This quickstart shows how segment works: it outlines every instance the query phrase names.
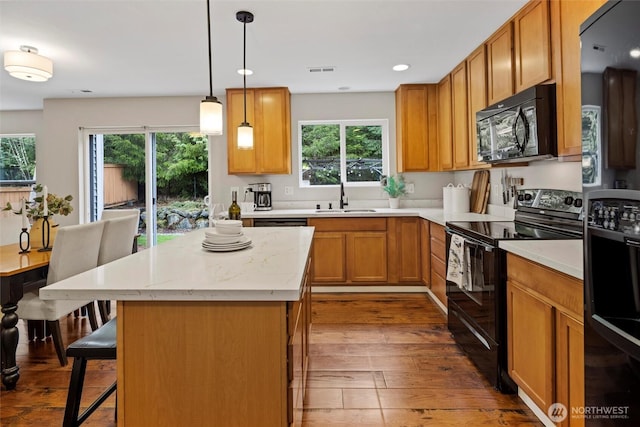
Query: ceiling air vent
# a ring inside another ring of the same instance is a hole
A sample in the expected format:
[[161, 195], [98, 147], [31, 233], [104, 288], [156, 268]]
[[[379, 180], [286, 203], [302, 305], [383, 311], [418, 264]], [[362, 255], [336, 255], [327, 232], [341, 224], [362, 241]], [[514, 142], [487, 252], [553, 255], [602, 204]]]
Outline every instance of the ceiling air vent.
[[336, 69], [335, 68], [334, 66], [319, 66], [317, 67], [308, 67], [309, 72], [312, 73], [321, 73], [332, 72]]

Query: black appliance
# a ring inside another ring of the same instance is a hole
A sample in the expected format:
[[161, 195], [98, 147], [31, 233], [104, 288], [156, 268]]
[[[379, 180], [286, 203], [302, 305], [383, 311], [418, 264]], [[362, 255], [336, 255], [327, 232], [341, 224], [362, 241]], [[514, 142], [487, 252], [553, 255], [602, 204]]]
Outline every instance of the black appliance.
[[586, 426], [640, 426], [640, 286], [639, 282], [640, 250], [640, 172], [638, 154], [638, 96], [636, 90], [640, 65], [640, 1], [608, 1], [581, 26], [582, 140], [583, 192], [585, 196], [586, 220], [584, 225], [585, 337], [585, 396], [584, 419]]
[[556, 121], [556, 109], [555, 84], [534, 86], [476, 113], [478, 148], [478, 160], [490, 163], [498, 163], [519, 162], [546, 159], [557, 156]]
[[451, 253], [451, 242], [454, 235], [461, 236], [464, 241], [463, 254], [466, 258], [467, 283], [457, 284], [450, 280], [445, 283], [448, 302], [448, 326], [456, 341], [492, 385], [503, 393], [510, 393], [516, 391], [516, 386], [508, 374], [507, 366], [506, 293], [506, 252], [498, 247], [501, 240], [564, 239], [580, 239], [582, 235], [582, 204], [581, 193], [561, 190], [533, 189], [517, 191], [517, 208], [514, 221], [476, 222], [461, 222], [455, 221], [446, 223], [447, 241], [447, 265], [449, 269]]

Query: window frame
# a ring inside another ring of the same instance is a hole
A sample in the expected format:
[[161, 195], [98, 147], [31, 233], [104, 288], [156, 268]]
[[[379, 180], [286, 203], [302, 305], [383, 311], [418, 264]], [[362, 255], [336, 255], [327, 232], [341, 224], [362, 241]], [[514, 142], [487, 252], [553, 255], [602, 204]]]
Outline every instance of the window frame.
[[32, 179], [28, 180], [0, 180], [0, 186], [18, 186], [23, 185], [20, 183], [25, 183], [24, 186], [31, 186], [36, 183], [37, 161], [37, 137], [35, 132], [29, 132], [27, 133], [0, 133], [0, 139], [11, 138], [33, 138], [34, 142], [34, 161], [36, 165], [34, 170]]
[[379, 181], [352, 182], [346, 182], [347, 170], [346, 163], [346, 126], [379, 126], [382, 128], [381, 135], [382, 139], [381, 143], [382, 155], [382, 175], [389, 175], [390, 168], [389, 135], [389, 119], [341, 119], [339, 120], [298, 120], [298, 185], [300, 189], [335, 188], [340, 184], [316, 185], [307, 185], [303, 179], [303, 171], [302, 164], [303, 160], [302, 149], [302, 126], [309, 125], [339, 125], [340, 145], [340, 176], [343, 177], [342, 181], [345, 187], [379, 187]]

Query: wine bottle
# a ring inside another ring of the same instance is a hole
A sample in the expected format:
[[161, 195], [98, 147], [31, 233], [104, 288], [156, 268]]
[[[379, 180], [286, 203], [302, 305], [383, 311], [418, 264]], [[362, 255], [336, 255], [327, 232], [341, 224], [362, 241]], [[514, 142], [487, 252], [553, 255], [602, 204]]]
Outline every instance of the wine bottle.
[[241, 209], [237, 202], [237, 192], [233, 190], [232, 195], [232, 202], [230, 206], [228, 211], [228, 215], [230, 220], [240, 220], [241, 218]]

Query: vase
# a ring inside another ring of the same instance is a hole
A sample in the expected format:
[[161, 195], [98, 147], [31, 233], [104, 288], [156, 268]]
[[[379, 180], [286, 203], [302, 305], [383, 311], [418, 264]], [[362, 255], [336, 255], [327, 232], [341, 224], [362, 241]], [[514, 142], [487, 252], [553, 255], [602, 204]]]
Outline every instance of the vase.
[[[42, 230], [44, 222], [44, 218], [37, 218], [31, 227], [30, 232], [30, 248], [35, 249], [44, 248], [43, 241]], [[57, 224], [49, 217], [50, 234], [49, 232], [49, 245], [50, 249], [54, 243], [58, 228], [58, 224]]]
[[391, 209], [397, 209], [399, 206], [399, 198], [389, 198], [389, 204]]

